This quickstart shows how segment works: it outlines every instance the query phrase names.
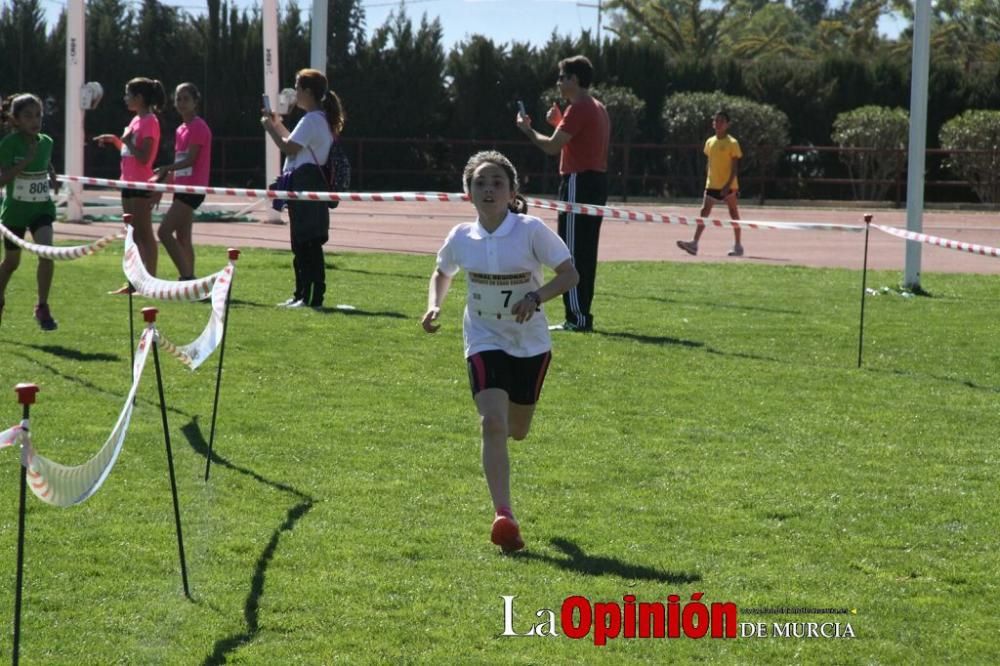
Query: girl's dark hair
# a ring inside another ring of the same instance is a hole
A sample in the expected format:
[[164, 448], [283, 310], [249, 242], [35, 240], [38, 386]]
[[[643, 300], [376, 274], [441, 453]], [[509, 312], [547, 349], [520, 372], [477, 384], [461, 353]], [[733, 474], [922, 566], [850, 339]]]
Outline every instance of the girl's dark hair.
[[199, 90], [195, 84], [191, 82], [183, 82], [176, 87], [175, 94], [182, 91], [188, 93], [195, 101], [197, 105], [201, 100], [201, 95]]
[[148, 106], [153, 113], [160, 113], [166, 102], [166, 93], [162, 83], [158, 80], [141, 77], [137, 77], [130, 80], [126, 85], [126, 90], [130, 95], [142, 97], [146, 106]]
[[527, 212], [528, 208], [524, 197], [518, 193], [519, 184], [517, 171], [510, 160], [500, 152], [492, 150], [478, 152], [470, 157], [463, 171], [463, 189], [466, 194], [470, 194], [472, 177], [475, 171], [484, 164], [489, 163], [498, 166], [506, 173], [511, 187], [511, 191], [515, 193], [514, 199], [509, 206], [512, 212], [523, 214]]
[[296, 76], [297, 85], [310, 92], [320, 105], [324, 112], [331, 131], [335, 136], [339, 136], [342, 131], [346, 121], [346, 114], [340, 99], [334, 91], [329, 88], [326, 76], [321, 72], [315, 69], [307, 68], [297, 71]]
[[40, 98], [33, 94], [27, 93], [18, 93], [5, 98], [0, 105], [0, 125], [5, 127], [26, 108], [33, 105], [44, 111], [44, 106]]

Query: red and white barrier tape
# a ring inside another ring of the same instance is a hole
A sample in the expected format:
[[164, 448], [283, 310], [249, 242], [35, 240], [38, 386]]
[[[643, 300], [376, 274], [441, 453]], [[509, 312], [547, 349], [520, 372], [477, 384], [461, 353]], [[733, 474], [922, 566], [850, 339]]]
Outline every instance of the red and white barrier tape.
[[24, 250], [46, 259], [63, 261], [76, 259], [96, 253], [114, 241], [125, 237], [120, 233], [107, 236], [85, 245], [69, 247], [63, 247], [43, 245], [28, 242], [20, 238], [0, 223], [0, 234]]
[[1000, 257], [1000, 249], [994, 247], [948, 239], [926, 234], [913, 232], [883, 225], [873, 224], [873, 227], [885, 233], [908, 240], [918, 241], [923, 243], [985, 256]]
[[139, 295], [161, 300], [193, 301], [202, 299], [209, 295], [215, 282], [225, 269], [198, 280], [180, 281], [170, 281], [157, 278], [149, 274], [142, 261], [138, 248], [133, 239], [133, 230], [131, 226], [126, 226], [125, 241], [125, 248], [122, 261], [123, 272], [130, 283]]
[[539, 207], [585, 215], [602, 216], [606, 219], [618, 219], [627, 222], [646, 222], [695, 226], [731, 227], [745, 229], [795, 230], [808, 231], [840, 231], [859, 232], [864, 230], [863, 225], [853, 225], [822, 223], [799, 223], [764, 221], [709, 219], [657, 213], [643, 212], [606, 206], [572, 203], [542, 199], [526, 198], [527, 204]]
[[124, 189], [140, 189], [163, 193], [212, 194], [242, 197], [322, 201], [428, 202], [433, 201], [468, 201], [467, 195], [436, 192], [358, 193], [306, 192], [241, 188], [229, 188], [129, 181], [88, 177], [62, 175], [57, 178], [65, 182], [79, 182], [83, 184]]
[[[385, 193], [335, 192], [302, 192], [237, 188], [206, 187], [129, 181], [77, 176], [58, 176], [61, 181], [78, 182], [88, 185], [121, 188], [141, 189], [158, 192], [177, 192], [193, 194], [212, 194], [253, 198], [272, 198], [292, 200], [377, 202], [459, 202], [468, 201], [468, 196], [462, 193], [428, 192], [391, 192]], [[798, 223], [763, 221], [711, 219], [645, 212], [610, 207], [533, 198], [526, 198], [528, 205], [564, 212], [597, 216], [629, 222], [643, 222], [700, 226], [732, 227], [754, 229], [815, 231], [839, 231], [860, 232], [864, 230], [863, 225], [855, 225], [820, 223]]]
[[225, 307], [235, 270], [235, 264], [231, 262], [228, 266], [222, 270], [212, 289], [211, 301], [212, 307], [209, 320], [202, 332], [194, 341], [185, 345], [177, 345], [165, 337], [161, 331], [157, 330], [159, 343], [162, 348], [192, 370], [196, 369], [211, 355], [221, 342], [224, 330], [225, 318]]
[[140, 338], [133, 367], [133, 383], [115, 425], [104, 444], [91, 459], [78, 466], [68, 466], [57, 463], [37, 453], [32, 442], [27, 421], [23, 421], [16, 434], [22, 445], [21, 462], [27, 471], [27, 481], [32, 492], [43, 502], [62, 507], [66, 507], [81, 503], [98, 491], [110, 473], [123, 447], [130, 423], [142, 374], [153, 339], [158, 334], [152, 326], [144, 330]]
[[0, 433], [0, 448], [3, 448], [11, 446], [18, 442], [22, 431], [25, 425], [24, 421], [20, 424], [12, 427]]

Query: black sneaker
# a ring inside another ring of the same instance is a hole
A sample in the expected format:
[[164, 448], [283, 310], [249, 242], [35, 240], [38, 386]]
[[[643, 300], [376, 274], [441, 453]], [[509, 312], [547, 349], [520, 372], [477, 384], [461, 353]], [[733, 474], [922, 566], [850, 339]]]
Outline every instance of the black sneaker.
[[51, 315], [48, 304], [40, 304], [35, 306], [34, 317], [43, 331], [53, 331], [58, 328], [58, 324]]

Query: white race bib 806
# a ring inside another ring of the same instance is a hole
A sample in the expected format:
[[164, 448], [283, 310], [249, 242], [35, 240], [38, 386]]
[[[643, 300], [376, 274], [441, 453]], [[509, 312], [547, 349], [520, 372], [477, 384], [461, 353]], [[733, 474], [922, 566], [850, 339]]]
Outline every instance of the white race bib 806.
[[468, 275], [469, 287], [467, 307], [472, 315], [484, 318], [497, 319], [514, 319], [511, 309], [514, 305], [524, 298], [527, 293], [533, 290], [532, 274], [528, 272], [509, 274], [487, 274], [470, 272]]
[[50, 200], [49, 183], [49, 178], [48, 173], [26, 174], [22, 173], [15, 178], [14, 183], [13, 198], [17, 201], [34, 203], [41, 202], [46, 202]]

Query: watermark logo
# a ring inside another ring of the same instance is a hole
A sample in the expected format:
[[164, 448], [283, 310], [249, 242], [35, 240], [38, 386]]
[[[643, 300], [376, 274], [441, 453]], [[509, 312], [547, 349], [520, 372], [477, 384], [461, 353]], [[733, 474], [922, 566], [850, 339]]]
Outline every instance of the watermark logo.
[[[585, 597], [577, 595], [567, 597], [558, 609], [542, 608], [535, 611], [530, 621], [515, 613], [517, 595], [503, 595], [503, 637], [525, 637], [590, 639], [595, 646], [604, 646], [612, 639], [687, 639], [786, 638], [800, 639], [823, 638], [856, 638], [851, 622], [739, 622], [739, 607], [732, 601], [704, 603], [704, 592], [694, 592], [687, 601], [675, 594], [666, 596], [666, 601], [639, 601], [635, 595], [625, 594], [620, 601], [592, 602]], [[745, 614], [830, 614], [857, 615], [857, 609], [753, 608], [744, 610]]]

